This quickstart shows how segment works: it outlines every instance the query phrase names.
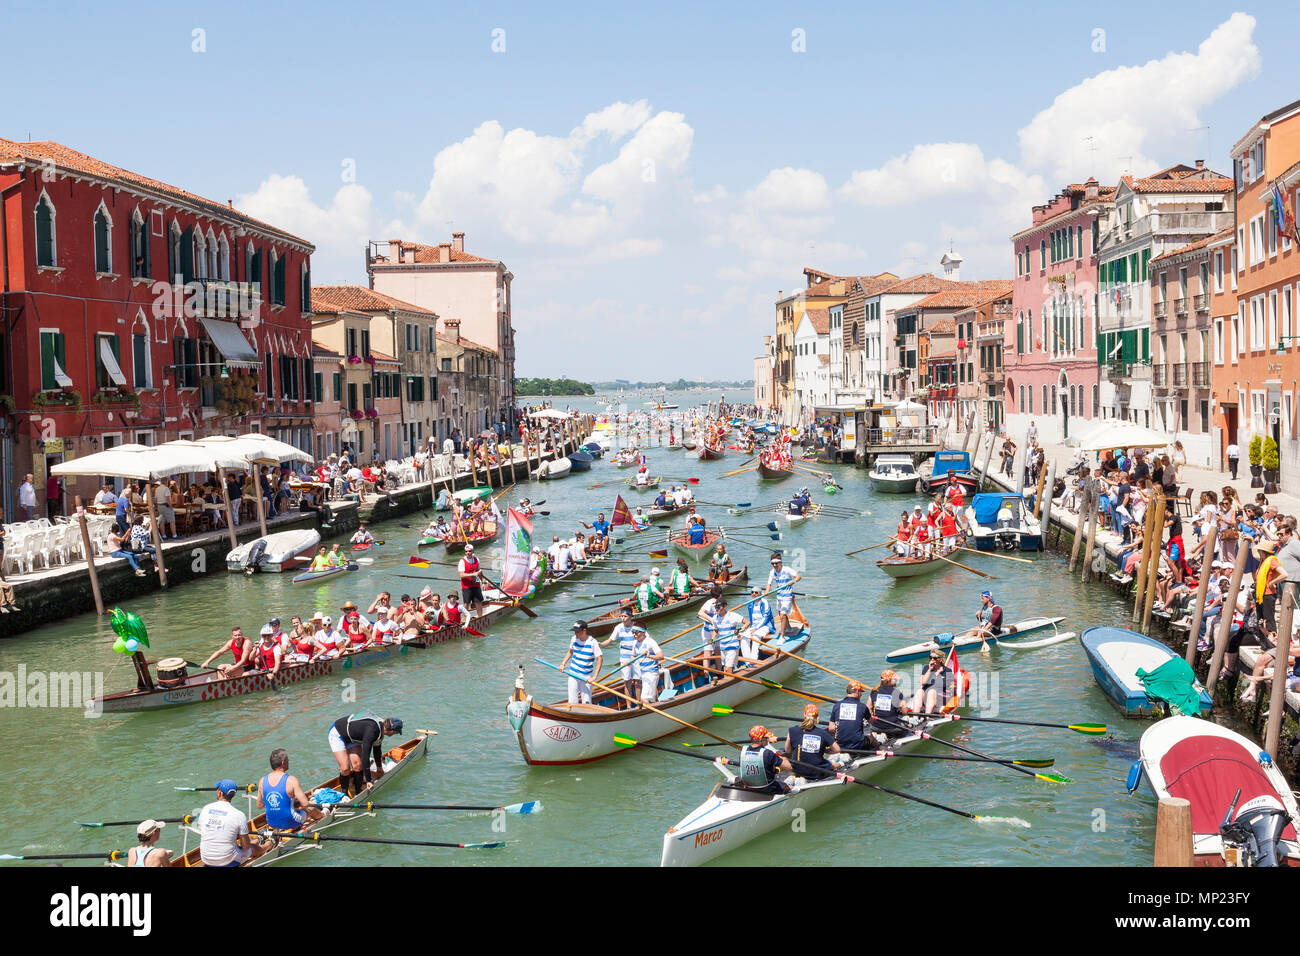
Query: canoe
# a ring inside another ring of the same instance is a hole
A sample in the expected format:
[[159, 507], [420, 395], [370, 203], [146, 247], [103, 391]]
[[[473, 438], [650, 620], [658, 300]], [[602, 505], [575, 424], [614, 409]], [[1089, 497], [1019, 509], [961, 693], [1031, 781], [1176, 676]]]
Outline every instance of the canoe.
[[783, 480], [792, 477], [794, 473], [793, 469], [784, 469], [774, 468], [760, 463], [757, 467], [760, 478], [766, 480]]
[[294, 563], [292, 559], [315, 548], [320, 543], [320, 533], [314, 529], [294, 529], [275, 533], [245, 543], [228, 552], [225, 560], [229, 571], [238, 572], [253, 569], [264, 572], [281, 572], [286, 563]]
[[[905, 646], [886, 655], [886, 662], [897, 663], [927, 659], [932, 650], [937, 649], [944, 651], [973, 647], [977, 648], [983, 643], [979, 637], [956, 637], [952, 634], [939, 634], [926, 641]], [[1001, 635], [987, 639], [990, 646], [1005, 642], [1009, 646], [1014, 646], [1015, 640], [1050, 629], [1055, 633], [1059, 624], [1064, 621], [1064, 617], [1028, 619], [1006, 627]]]
[[417, 544], [417, 547], [425, 547], [429, 546], [440, 545], [444, 543], [442, 537], [426, 536], [420, 539]]
[[[595, 688], [592, 704], [569, 704], [563, 701], [550, 705], [537, 703], [519, 679], [506, 713], [525, 762], [530, 765], [577, 765], [601, 759], [621, 750], [614, 742], [615, 733], [650, 742], [684, 730], [682, 725], [643, 707], [620, 710], [621, 699]], [[763, 685], [732, 677], [720, 678], [715, 685], [708, 682], [713, 675], [682, 663], [668, 664], [675, 695], [654, 705], [658, 709], [693, 724], [711, 718], [714, 705], [734, 707], [767, 691]], [[766, 656], [761, 663], [743, 672], [748, 677], [779, 682], [789, 679], [798, 669], [799, 661], [785, 654]], [[812, 637], [806, 624], [798, 632], [788, 635], [781, 648], [800, 655]], [[602, 682], [622, 691], [621, 680], [616, 669], [613, 678]], [[666, 654], [675, 653], [671, 647], [664, 648]]]
[[721, 460], [725, 455], [725, 449], [721, 448], [715, 449], [705, 445], [699, 446], [698, 457], [700, 461]]
[[572, 471], [589, 471], [595, 456], [583, 451], [575, 451], [567, 456], [567, 460], [570, 462]]
[[692, 563], [697, 564], [707, 561], [717, 543], [724, 537], [721, 529], [706, 530], [703, 542], [699, 544], [691, 544], [688, 537], [688, 533], [685, 529], [669, 532], [669, 541], [675, 551]]
[[[700, 607], [707, 601], [710, 593], [708, 587], [695, 590], [686, 597], [663, 604], [644, 612], [636, 612], [633, 616], [633, 623], [639, 624]], [[602, 637], [611, 632], [621, 619], [621, 605], [632, 601], [631, 595], [635, 588], [635, 582], [628, 582], [629, 597], [617, 606], [594, 617], [588, 618], [588, 633], [594, 637]], [[734, 599], [737, 589], [741, 589], [748, 580], [747, 566], [733, 573], [726, 583], [725, 593]]]
[[[1112, 626], [1095, 626], [1084, 630], [1080, 639], [1096, 680], [1109, 699], [1128, 717], [1164, 717], [1165, 705], [1149, 698], [1145, 688], [1136, 676], [1136, 670], [1143, 669], [1148, 673], [1178, 655], [1161, 643], [1134, 631]], [[1201, 712], [1207, 714], [1211, 711], [1213, 702], [1199, 680], [1194, 685], [1200, 696]]]
[[376, 549], [380, 546], [378, 541], [369, 541], [371, 542], [355, 543], [351, 544], [349, 549], [351, 553], [362, 553]]
[[463, 537], [448, 538], [443, 542], [446, 553], [451, 554], [463, 552], [467, 543], [474, 544], [476, 548], [485, 543], [493, 541], [499, 534], [501, 530], [500, 524], [495, 522], [487, 522], [486, 527], [492, 530], [479, 535], [472, 535], [467, 538]]
[[[771, 831], [789, 826], [792, 819], [802, 819], [805, 813], [852, 789], [854, 785], [837, 778], [810, 781], [795, 776], [793, 789], [787, 794], [768, 794], [747, 790], [735, 785], [738, 779], [729, 767], [713, 764], [726, 779], [715, 787], [704, 802], [668, 829], [662, 840], [661, 866], [690, 866], [699, 865], [736, 849]], [[860, 756], [851, 761], [846, 771], [857, 779], [873, 779], [885, 766], [909, 762], [880, 756]], [[957, 722], [951, 715], [928, 718], [919, 728], [939, 736], [953, 729]], [[914, 732], [894, 739], [889, 746], [895, 753], [915, 750], [924, 742], [919, 733]]]
[[[350, 800], [346, 799], [334, 804], [317, 805], [325, 812], [323, 818], [302, 828], [301, 833], [322, 833], [359, 819], [373, 818], [374, 813], [364, 809], [364, 803], [373, 799], [375, 793], [392, 785], [392, 781], [404, 775], [427, 751], [428, 733], [419, 733], [415, 738], [393, 747], [384, 753], [384, 774], [374, 781], [368, 791]], [[272, 864], [306, 851], [318, 849], [320, 844], [314, 845], [308, 840], [283, 837], [277, 839], [275, 845], [257, 858], [244, 862], [242, 867], [258, 867]], [[199, 847], [186, 850], [169, 864], [174, 867], [203, 867]], [[249, 795], [249, 828], [253, 833], [267, 829], [265, 814], [255, 815], [256, 793]], [[336, 776], [305, 792], [310, 801], [318, 790], [339, 790], [340, 779]], [[186, 845], [190, 834], [186, 832]]]
[[[195, 674], [188, 674], [177, 684], [166, 687], [157, 682], [151, 690], [134, 689], [108, 694], [91, 702], [96, 712], [113, 713], [160, 709], [196, 703], [204, 703], [261, 692], [283, 689], [286, 685], [355, 669], [382, 662], [393, 663], [410, 658], [410, 652], [474, 636], [462, 626], [426, 630], [401, 642], [373, 646], [335, 658], [284, 664], [273, 687], [264, 673], [255, 672], [232, 678], [220, 678], [214, 670], [204, 670]], [[512, 603], [493, 603], [471, 617], [469, 626], [480, 632], [487, 630], [493, 622], [517, 609]], [[494, 602], [507, 597], [491, 589], [484, 597]]]
[[542, 462], [538, 469], [531, 475], [538, 480], [552, 480], [566, 477], [571, 473], [572, 465], [568, 458], [563, 457], [554, 460]]
[[[1144, 776], [1157, 798], [1178, 797], [1190, 801], [1194, 864], [1200, 866], [1300, 866], [1300, 843], [1297, 839], [1300, 817], [1296, 800], [1285, 777], [1259, 745], [1228, 728], [1191, 716], [1175, 716], [1156, 722], [1143, 733], [1139, 746], [1139, 759], [1129, 777], [1129, 792], [1135, 790]], [[1231, 821], [1224, 821], [1232, 806]]]
[[290, 582], [295, 585], [317, 583], [345, 573], [356, 568], [354, 565], [329, 568], [321, 571], [307, 571], [294, 576]]

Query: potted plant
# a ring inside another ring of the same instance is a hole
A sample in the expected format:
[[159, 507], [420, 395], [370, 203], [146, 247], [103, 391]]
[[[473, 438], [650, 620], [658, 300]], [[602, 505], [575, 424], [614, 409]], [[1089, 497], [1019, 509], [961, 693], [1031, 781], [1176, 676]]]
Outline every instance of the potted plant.
[[1274, 494], [1278, 492], [1279, 469], [1279, 451], [1277, 442], [1270, 436], [1264, 439], [1262, 446], [1261, 464], [1264, 474], [1265, 482], [1264, 489], [1266, 494]]
[[1251, 487], [1255, 488], [1262, 487], [1262, 457], [1263, 437], [1255, 434], [1251, 439], [1248, 446], [1248, 459], [1252, 476]]

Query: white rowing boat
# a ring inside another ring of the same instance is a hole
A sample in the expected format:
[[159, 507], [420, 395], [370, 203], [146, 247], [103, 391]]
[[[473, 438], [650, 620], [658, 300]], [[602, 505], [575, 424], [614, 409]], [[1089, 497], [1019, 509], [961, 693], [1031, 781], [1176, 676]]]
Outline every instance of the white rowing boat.
[[[384, 774], [372, 782], [371, 788], [357, 797], [330, 804], [316, 805], [325, 814], [320, 820], [303, 827], [301, 833], [320, 833], [362, 818], [373, 818], [376, 812], [363, 809], [361, 805], [373, 799], [374, 794], [408, 771], [427, 750], [428, 736], [436, 731], [417, 731], [416, 737], [387, 751], [384, 755]], [[260, 856], [242, 863], [243, 868], [267, 866], [308, 850], [318, 849], [320, 845], [309, 840], [290, 837], [277, 837], [273, 846]], [[199, 847], [184, 851], [171, 862], [173, 867], [203, 867]], [[255, 795], [250, 795], [249, 833], [269, 832], [264, 814], [253, 815]], [[336, 776], [307, 792], [308, 800], [322, 790], [337, 790], [341, 783]], [[187, 844], [191, 833], [198, 833], [190, 827], [182, 827]]]
[[[906, 646], [885, 655], [888, 663], [897, 663], [927, 659], [931, 651], [936, 649], [946, 652], [954, 648], [958, 649], [981, 646], [986, 640], [978, 637], [955, 636], [950, 633], [937, 635], [926, 641]], [[988, 645], [992, 646], [1005, 641], [1008, 647], [1027, 647], [1031, 645], [1018, 643], [1018, 639], [1029, 635], [1043, 632], [1050, 628], [1055, 634], [1064, 617], [1027, 619], [1006, 627], [1000, 635], [987, 638]], [[1068, 635], [1060, 640], [1069, 639]]]
[[[667, 830], [663, 838], [661, 866], [690, 866], [699, 865], [740, 847], [768, 832], [789, 825], [792, 818], [821, 805], [840, 795], [853, 785], [835, 777], [812, 781], [796, 776], [791, 791], [785, 794], [760, 793], [733, 786], [738, 778], [729, 767], [715, 763], [715, 767], [727, 780], [715, 786], [706, 801]], [[881, 756], [859, 756], [848, 765], [846, 772], [858, 779], [869, 779], [883, 768], [889, 758]], [[893, 739], [889, 745], [892, 751], [899, 752], [916, 748], [924, 739], [916, 732]], [[956, 725], [953, 718], [945, 716], [927, 719], [924, 726], [934, 731], [941, 731]]]

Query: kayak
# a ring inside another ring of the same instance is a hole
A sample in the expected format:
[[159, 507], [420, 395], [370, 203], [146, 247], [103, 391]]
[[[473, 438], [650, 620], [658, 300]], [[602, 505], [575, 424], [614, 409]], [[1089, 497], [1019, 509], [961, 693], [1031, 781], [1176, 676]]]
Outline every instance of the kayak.
[[295, 585], [302, 584], [317, 583], [355, 569], [357, 565], [353, 564], [348, 566], [339, 566], [315, 572], [307, 571], [293, 577], [291, 583]]
[[[951, 633], [937, 635], [926, 641], [906, 646], [887, 654], [885, 660], [890, 663], [900, 663], [928, 658], [931, 651], [937, 649], [944, 651], [980, 646], [983, 642], [979, 637], [956, 637]], [[1065, 617], [1027, 619], [1006, 627], [1001, 635], [988, 638], [990, 647], [1006, 640], [1008, 648], [1015, 645], [1014, 639], [1051, 629], [1055, 632]]]
[[375, 541], [355, 543], [350, 545], [350, 552], [355, 553], [363, 553], [379, 547], [379, 542]]

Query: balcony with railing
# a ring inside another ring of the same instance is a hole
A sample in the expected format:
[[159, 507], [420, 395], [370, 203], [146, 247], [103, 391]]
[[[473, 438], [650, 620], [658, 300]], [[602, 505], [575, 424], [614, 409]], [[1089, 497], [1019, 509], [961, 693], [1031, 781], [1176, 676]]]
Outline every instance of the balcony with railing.
[[1153, 304], [1153, 315], [1155, 319], [1162, 319], [1166, 317], [1167, 303], [1164, 301], [1158, 301]]
[[1001, 320], [990, 321], [982, 322], [977, 325], [976, 336], [977, 341], [989, 338], [1004, 339], [1004, 322]]
[[1106, 364], [1105, 368], [1108, 374], [1108, 378], [1114, 379], [1119, 378], [1128, 378], [1132, 371], [1132, 366], [1130, 362], [1119, 360], [1112, 360]]
[[1168, 374], [1169, 366], [1161, 364], [1152, 366], [1152, 384], [1154, 388], [1166, 388], [1168, 384]]
[[1201, 294], [1193, 297], [1193, 307], [1197, 313], [1209, 310], [1209, 294]]
[[1197, 362], [1190, 364], [1192, 388], [1210, 388], [1210, 362]]
[[1195, 233], [1212, 234], [1234, 225], [1234, 213], [1230, 209], [1219, 211], [1155, 211], [1150, 214], [1150, 231], [1156, 235], [1169, 234], [1186, 234]]
[[1179, 316], [1185, 316], [1188, 312], [1188, 299], [1185, 297], [1175, 299], [1174, 306], [1175, 314]]
[[1180, 363], [1172, 366], [1172, 387], [1176, 389], [1184, 389], [1187, 387], [1188, 375], [1188, 365], [1185, 363]]

